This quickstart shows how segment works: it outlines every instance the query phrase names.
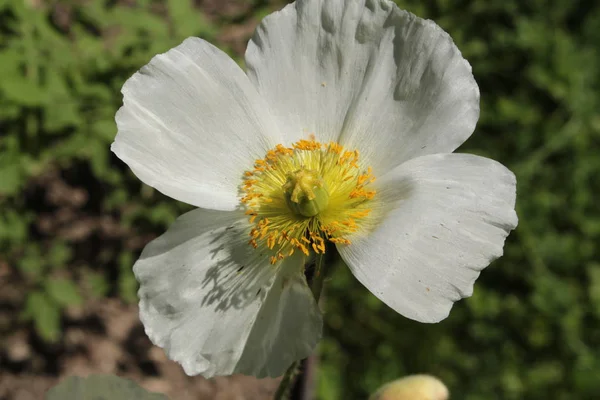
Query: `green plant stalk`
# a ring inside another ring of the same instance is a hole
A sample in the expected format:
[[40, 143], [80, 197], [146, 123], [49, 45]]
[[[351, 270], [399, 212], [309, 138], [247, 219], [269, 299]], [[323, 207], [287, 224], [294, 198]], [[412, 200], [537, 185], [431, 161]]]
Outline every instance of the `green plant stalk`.
[[295, 361], [288, 369], [285, 373], [275, 394], [274, 400], [286, 400], [289, 396], [289, 392], [292, 383], [294, 379], [299, 371], [299, 367], [300, 361]]
[[[283, 400], [288, 398], [291, 385], [299, 371], [300, 361], [295, 361], [286, 371], [274, 396], [274, 400]], [[310, 288], [316, 302], [318, 303], [322, 292], [324, 280], [324, 273], [323, 269], [324, 259], [324, 254], [318, 254], [315, 265], [315, 271], [310, 283]]]
[[313, 276], [311, 280], [310, 287], [316, 302], [318, 304], [321, 294], [323, 286], [325, 273], [324, 274], [323, 267], [325, 255], [323, 254], [318, 254], [315, 265], [315, 271]]

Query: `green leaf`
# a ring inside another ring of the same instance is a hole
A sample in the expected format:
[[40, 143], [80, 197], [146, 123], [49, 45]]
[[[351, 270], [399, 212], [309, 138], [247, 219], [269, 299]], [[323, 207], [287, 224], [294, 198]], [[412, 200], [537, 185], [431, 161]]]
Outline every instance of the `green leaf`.
[[0, 160], [0, 195], [13, 195], [17, 193], [25, 182], [25, 178], [21, 164], [21, 160], [19, 159], [18, 155], [13, 153], [8, 155], [4, 154]]
[[94, 121], [91, 127], [91, 131], [99, 138], [106, 143], [111, 143], [114, 139], [117, 129], [114, 119], [99, 119], [101, 120]]
[[55, 268], [59, 268], [64, 266], [72, 257], [72, 249], [68, 245], [63, 242], [58, 242], [57, 240], [51, 248], [48, 255], [48, 260], [50, 265]]
[[587, 268], [587, 272], [589, 279], [588, 293], [591, 301], [592, 309], [596, 316], [600, 317], [600, 264], [596, 263], [591, 263]]
[[89, 289], [90, 293], [93, 297], [100, 298], [104, 297], [108, 292], [110, 290], [110, 286], [104, 276], [98, 273], [91, 271], [85, 274], [85, 280], [86, 284]]
[[120, 298], [129, 303], [133, 303], [137, 301], [136, 292], [137, 294], [138, 284], [133, 273], [132, 267], [134, 262], [133, 255], [129, 252], [122, 252], [119, 257], [119, 268], [118, 287]]
[[44, 260], [41, 256], [40, 250], [38, 245], [34, 243], [27, 244], [27, 251], [25, 255], [19, 260], [17, 266], [24, 274], [30, 278], [36, 279], [40, 279], [44, 271], [45, 266]]
[[51, 297], [44, 293], [39, 291], [31, 292], [27, 297], [23, 316], [27, 319], [33, 320], [35, 329], [39, 336], [43, 339], [49, 342], [54, 342], [58, 340], [61, 331], [60, 324], [60, 310], [58, 306]]
[[72, 376], [65, 379], [56, 386], [48, 391], [45, 398], [47, 400], [167, 400], [166, 396], [162, 394], [149, 392], [142, 388], [134, 382], [130, 380], [111, 375], [92, 375], [85, 378]]
[[167, 2], [169, 16], [170, 16], [173, 28], [177, 36], [183, 38], [189, 36], [198, 36], [207, 39], [212, 38], [216, 32], [215, 28], [211, 22], [201, 13], [195, 12], [193, 2], [189, 0], [182, 0], [180, 1], [175, 1]]
[[5, 94], [8, 99], [22, 105], [29, 106], [36, 106], [43, 105], [47, 99], [46, 93], [36, 82], [16, 73], [6, 79], [2, 79], [0, 86], [0, 90]]
[[77, 305], [81, 305], [84, 301], [79, 293], [77, 286], [71, 281], [66, 279], [58, 278], [56, 279], [49, 279], [46, 283], [46, 290], [49, 296], [60, 306]]

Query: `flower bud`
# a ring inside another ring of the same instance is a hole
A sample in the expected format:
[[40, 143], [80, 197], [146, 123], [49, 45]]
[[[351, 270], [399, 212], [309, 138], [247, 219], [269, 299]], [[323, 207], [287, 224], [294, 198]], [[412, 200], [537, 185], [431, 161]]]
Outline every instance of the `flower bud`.
[[445, 385], [438, 379], [432, 376], [426, 375], [412, 375], [397, 380], [384, 385], [370, 396], [369, 400], [447, 400], [449, 397], [449, 391]]

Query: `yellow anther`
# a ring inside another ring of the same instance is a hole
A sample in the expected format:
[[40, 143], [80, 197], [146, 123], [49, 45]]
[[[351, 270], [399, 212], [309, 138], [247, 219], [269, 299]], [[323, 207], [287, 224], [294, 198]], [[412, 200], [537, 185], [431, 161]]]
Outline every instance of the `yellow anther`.
[[360, 165], [360, 153], [356, 150], [349, 150], [334, 142], [323, 144], [317, 142], [313, 134], [306, 140], [300, 140], [289, 147], [279, 144], [265, 154], [264, 158], [254, 161], [254, 168], [244, 173], [244, 181], [241, 187], [241, 201], [246, 208], [245, 212], [251, 225], [249, 245], [267, 253], [271, 263], [275, 264], [298, 251], [307, 256], [312, 252], [320, 254], [326, 251], [326, 243], [350, 244], [349, 236], [362, 229], [370, 229], [378, 213], [372, 212], [374, 203], [369, 202], [376, 196], [375, 190], [369, 186], [375, 179], [370, 169]]

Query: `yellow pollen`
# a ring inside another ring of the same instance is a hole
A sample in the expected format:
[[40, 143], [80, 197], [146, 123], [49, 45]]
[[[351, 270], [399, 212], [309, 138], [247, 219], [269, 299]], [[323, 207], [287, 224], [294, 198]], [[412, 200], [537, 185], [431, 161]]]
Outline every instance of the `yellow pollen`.
[[241, 187], [241, 199], [252, 227], [248, 244], [268, 254], [272, 265], [298, 251], [307, 256], [312, 252], [319, 254], [325, 253], [327, 241], [341, 246], [351, 244], [351, 236], [371, 229], [375, 222], [378, 203], [375, 189], [371, 186], [375, 179], [371, 167], [361, 165], [359, 150], [348, 150], [337, 143], [322, 144], [313, 138], [309, 140], [300, 140], [288, 148], [280, 144], [267, 152], [264, 158], [256, 160], [253, 169], [244, 173], [244, 181]]

